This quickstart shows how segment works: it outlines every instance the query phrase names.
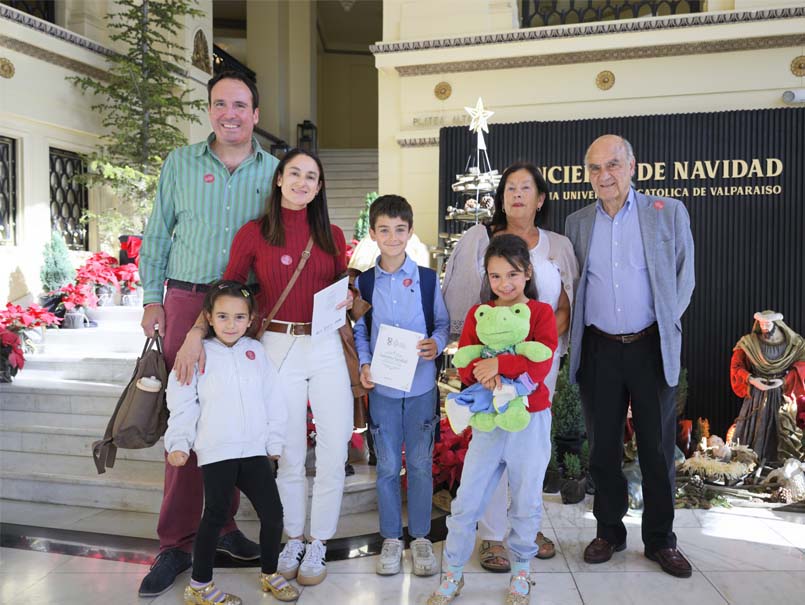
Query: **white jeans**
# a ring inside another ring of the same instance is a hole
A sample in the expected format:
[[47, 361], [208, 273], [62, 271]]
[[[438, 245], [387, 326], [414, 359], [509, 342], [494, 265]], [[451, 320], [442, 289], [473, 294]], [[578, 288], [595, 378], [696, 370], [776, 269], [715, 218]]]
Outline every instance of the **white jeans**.
[[266, 332], [262, 341], [268, 356], [279, 373], [280, 393], [285, 399], [288, 413], [286, 442], [279, 465], [277, 484], [284, 512], [284, 528], [289, 537], [304, 535], [307, 503], [307, 480], [305, 472], [305, 462], [307, 446], [307, 406], [308, 400], [315, 420], [316, 440], [316, 473], [312, 490], [310, 533], [313, 538], [327, 540], [333, 536], [337, 528], [344, 486], [348, 444], [352, 432], [353, 418], [353, 400], [349, 377], [339, 334], [335, 332], [317, 337], [297, 336]]
[[[483, 540], [503, 541], [508, 528], [506, 511], [508, 507], [508, 479], [506, 470], [504, 470], [485, 510], [483, 516], [478, 523], [478, 535]], [[559, 371], [560, 357], [555, 355], [549, 372], [544, 382], [549, 391], [549, 398], [552, 402]]]
[[[510, 528], [506, 541], [516, 560], [522, 562], [530, 561], [538, 552], [535, 537], [540, 528], [542, 512], [542, 484], [550, 455], [551, 410], [547, 409], [531, 414], [530, 424], [522, 431], [510, 433], [497, 428], [490, 432], [474, 431], [465, 460], [459, 489], [446, 522], [448, 531], [444, 552], [448, 566], [464, 566], [469, 559], [475, 545], [476, 524], [489, 503], [492, 489], [499, 483], [503, 469], [507, 470], [513, 498], [508, 513]], [[505, 508], [500, 514], [505, 515]]]

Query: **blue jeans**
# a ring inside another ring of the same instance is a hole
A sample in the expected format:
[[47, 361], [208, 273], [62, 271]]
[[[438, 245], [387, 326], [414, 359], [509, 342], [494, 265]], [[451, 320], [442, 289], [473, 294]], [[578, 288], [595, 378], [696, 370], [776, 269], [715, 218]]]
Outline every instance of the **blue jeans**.
[[373, 391], [369, 391], [370, 426], [377, 459], [377, 480], [376, 484], [381, 534], [384, 538], [402, 538], [400, 471], [402, 464], [402, 450], [405, 443], [409, 533], [414, 538], [424, 537], [430, 533], [432, 493], [432, 455], [435, 429], [438, 418], [436, 411], [437, 388], [416, 397], [393, 398], [382, 396]]

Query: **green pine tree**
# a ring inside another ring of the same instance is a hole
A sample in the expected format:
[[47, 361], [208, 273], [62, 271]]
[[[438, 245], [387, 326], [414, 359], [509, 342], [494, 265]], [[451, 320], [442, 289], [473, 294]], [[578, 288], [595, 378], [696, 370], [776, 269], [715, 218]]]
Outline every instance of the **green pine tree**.
[[571, 439], [584, 432], [584, 421], [582, 413], [580, 392], [577, 384], [571, 384], [569, 377], [569, 360], [562, 364], [559, 374], [552, 404], [554, 433], [557, 437]]
[[48, 293], [59, 289], [63, 286], [72, 282], [75, 275], [75, 271], [70, 260], [67, 246], [63, 236], [59, 233], [53, 230], [50, 241], [45, 244], [43, 255], [43, 263], [40, 273], [40, 279], [42, 283], [42, 288], [44, 292]]
[[198, 114], [206, 105], [204, 99], [191, 99], [191, 89], [187, 86], [183, 50], [175, 41], [183, 26], [181, 21], [184, 16], [201, 16], [202, 12], [194, 8], [196, 0], [116, 0], [119, 11], [107, 15], [110, 38], [123, 50], [108, 57], [108, 79], [99, 79], [87, 76], [68, 78], [85, 93], [91, 93], [101, 100], [91, 108], [101, 115], [101, 122], [105, 130], [100, 151], [89, 158], [89, 174], [86, 180], [89, 185], [101, 184], [111, 186], [121, 203], [110, 212], [86, 217], [97, 220], [105, 242], [115, 241], [120, 233], [141, 233], [149, 214], [155, 193], [160, 167], [169, 151], [187, 143], [181, 128], [184, 123], [199, 122]]
[[378, 192], [371, 192], [366, 194], [365, 199], [365, 207], [360, 213], [354, 227], [354, 239], [360, 241], [368, 234], [369, 228], [369, 212], [371, 204], [379, 197]]

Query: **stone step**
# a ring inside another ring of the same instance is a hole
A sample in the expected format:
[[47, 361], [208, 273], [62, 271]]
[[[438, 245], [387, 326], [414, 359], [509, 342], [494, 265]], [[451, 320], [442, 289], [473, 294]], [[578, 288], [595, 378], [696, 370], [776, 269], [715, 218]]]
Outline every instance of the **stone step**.
[[133, 325], [120, 322], [106, 322], [102, 326], [75, 330], [48, 330], [45, 335], [44, 342], [40, 348], [41, 352], [56, 355], [75, 355], [83, 352], [88, 357], [94, 356], [103, 357], [112, 354], [131, 354], [135, 358], [140, 354], [145, 343], [145, 337], [138, 323]]
[[[99, 382], [124, 386], [130, 379], [135, 367], [137, 354], [129, 353], [113, 353], [103, 352], [99, 355], [91, 351], [83, 350], [72, 350], [64, 348], [61, 353], [54, 353], [48, 352], [31, 355], [27, 358], [23, 372], [31, 379], [63, 379], [81, 381]], [[58, 350], [58, 347], [49, 347], [48, 351]]]
[[[7, 451], [66, 455], [71, 456], [84, 456], [87, 460], [92, 458], [92, 443], [102, 438], [105, 428], [96, 429], [76, 427], [61, 427], [34, 425], [12, 425], [4, 422], [0, 430], [0, 450]], [[117, 459], [146, 461], [162, 463], [164, 459], [164, 442], [161, 440], [151, 448], [135, 449], [118, 449]]]
[[[33, 371], [30, 376], [25, 368], [15, 377], [12, 383], [0, 384], [0, 414], [28, 414], [33, 420], [15, 421], [16, 424], [38, 424], [54, 426], [69, 426], [58, 422], [64, 418], [72, 417], [76, 419], [70, 426], [82, 426], [77, 420], [84, 416], [90, 417], [95, 416], [109, 418], [122, 391], [122, 385], [118, 384], [64, 379], [48, 379]], [[34, 421], [36, 414], [48, 414], [57, 416], [52, 422]], [[98, 425], [93, 422], [91, 429]]]
[[110, 321], [130, 323], [139, 326], [142, 316], [143, 310], [141, 306], [132, 306], [110, 305], [86, 309], [86, 315], [91, 319], [102, 323], [106, 323]]
[[[0, 459], [0, 497], [7, 499], [154, 513], [159, 511], [164, 480], [164, 462], [119, 459], [104, 475], [98, 475], [92, 460], [86, 456], [73, 456], [57, 454], [4, 451]], [[355, 476], [346, 478], [341, 514], [346, 514], [374, 510], [376, 506], [374, 468], [357, 464]], [[244, 497], [238, 518], [255, 519], [256, 513]]]

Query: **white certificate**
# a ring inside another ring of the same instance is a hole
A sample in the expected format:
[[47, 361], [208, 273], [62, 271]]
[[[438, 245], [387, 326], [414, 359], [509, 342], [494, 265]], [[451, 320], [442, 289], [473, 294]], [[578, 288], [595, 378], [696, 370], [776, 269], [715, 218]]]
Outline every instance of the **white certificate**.
[[372, 359], [370, 369], [372, 381], [385, 386], [408, 392], [411, 388], [419, 358], [418, 353], [417, 343], [424, 338], [423, 334], [387, 325], [381, 323]]
[[347, 296], [349, 277], [344, 278], [314, 294], [314, 301], [312, 321], [312, 337], [335, 331], [346, 323], [346, 308], [335, 309], [337, 305], [345, 300]]

